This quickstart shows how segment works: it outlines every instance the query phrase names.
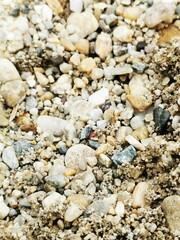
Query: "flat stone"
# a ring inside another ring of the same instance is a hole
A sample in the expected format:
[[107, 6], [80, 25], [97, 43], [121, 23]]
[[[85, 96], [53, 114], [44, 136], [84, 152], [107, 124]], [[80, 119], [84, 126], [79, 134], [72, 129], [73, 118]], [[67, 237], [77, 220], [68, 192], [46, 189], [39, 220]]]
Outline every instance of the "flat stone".
[[21, 78], [16, 68], [12, 62], [7, 59], [3, 58], [1, 59], [0, 60], [0, 83], [4, 84], [8, 82], [16, 80], [20, 80]]
[[3, 196], [0, 196], [0, 219], [2, 220], [3, 219], [9, 214], [10, 210], [9, 208], [4, 201]]
[[124, 75], [129, 74], [133, 72], [133, 70], [130, 65], [126, 64], [123, 66], [117, 66], [114, 68], [113, 75]]
[[105, 102], [109, 97], [109, 90], [106, 88], [101, 88], [101, 89], [95, 92], [89, 96], [89, 101], [88, 99], [89, 103], [90, 103], [96, 106], [98, 106], [104, 104]]
[[155, 128], [157, 132], [161, 134], [166, 127], [168, 119], [170, 118], [170, 112], [166, 110], [161, 108], [162, 107], [158, 107], [154, 109], [153, 114], [155, 124]]
[[71, 203], [68, 207], [66, 211], [64, 216], [64, 220], [68, 222], [72, 222], [80, 216], [85, 211], [80, 206], [74, 203]]
[[116, 27], [113, 32], [113, 35], [115, 39], [120, 41], [121, 42], [130, 42], [132, 41], [132, 37], [134, 33], [133, 30], [132, 30], [125, 26], [118, 26], [120, 27]]
[[129, 146], [127, 147], [122, 151], [112, 156], [112, 158], [111, 158], [113, 162], [117, 165], [117, 164], [128, 163], [132, 162], [132, 161], [136, 155], [136, 151], [134, 147], [133, 146]]
[[59, 211], [63, 208], [63, 205], [66, 199], [66, 197], [56, 192], [53, 192], [42, 201], [43, 208], [47, 211], [51, 211], [53, 212], [55, 208], [56, 207], [57, 207]]
[[7, 48], [10, 53], [15, 53], [24, 48], [24, 44], [23, 41], [13, 41], [9, 43], [8, 48]]
[[6, 163], [7, 166], [11, 169], [15, 169], [19, 167], [19, 162], [16, 156], [14, 148], [12, 146], [8, 146], [10, 147], [7, 147], [3, 150], [2, 157], [3, 162]]
[[111, 38], [109, 34], [101, 32], [103, 33], [99, 34], [96, 40], [95, 45], [95, 51], [100, 58], [103, 59], [107, 57], [108, 55], [112, 50], [112, 42]]
[[88, 53], [89, 55], [89, 41], [86, 39], [81, 39], [75, 43], [75, 46], [77, 50], [81, 53], [83, 53], [87, 55]]
[[145, 70], [148, 69], [148, 66], [143, 63], [139, 62], [135, 62], [132, 66], [133, 70], [136, 72], [141, 74], [144, 73]]
[[16, 154], [20, 155], [23, 154], [27, 153], [26, 154], [32, 150], [32, 148], [31, 150], [32, 146], [31, 144], [28, 140], [24, 139], [20, 139], [22, 140], [19, 140], [13, 143], [13, 146], [16, 153]]
[[162, 203], [161, 206], [165, 214], [165, 217], [167, 221], [169, 228], [171, 232], [172, 233], [178, 236], [180, 233], [180, 210], [179, 212], [180, 206], [180, 196], [178, 195], [173, 195], [165, 198]]
[[143, 151], [145, 150], [145, 148], [137, 139], [130, 135], [129, 135], [125, 137], [126, 141], [137, 149]]
[[66, 167], [74, 169], [78, 172], [84, 170], [86, 170], [87, 166], [87, 158], [91, 157], [95, 157], [95, 151], [91, 148], [90, 147], [83, 144], [78, 144], [69, 148], [65, 156], [65, 163]]

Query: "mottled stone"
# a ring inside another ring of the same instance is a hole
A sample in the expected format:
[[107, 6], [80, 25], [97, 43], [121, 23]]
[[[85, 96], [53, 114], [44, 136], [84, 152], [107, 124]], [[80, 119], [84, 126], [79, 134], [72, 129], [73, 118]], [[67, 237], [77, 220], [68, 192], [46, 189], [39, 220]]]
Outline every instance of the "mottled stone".
[[136, 151], [134, 147], [133, 146], [129, 146], [122, 151], [112, 156], [112, 158], [111, 158], [114, 163], [117, 164], [125, 163], [129, 163], [133, 160], [136, 155]]
[[1, 220], [5, 218], [9, 213], [10, 209], [9, 208], [4, 201], [3, 196], [0, 196], [0, 218]]
[[6, 164], [10, 169], [14, 169], [18, 168], [19, 164], [19, 162], [16, 156], [14, 148], [12, 146], [8, 146], [10, 147], [7, 147], [3, 150], [2, 159], [5, 164], [6, 162]]
[[114, 38], [122, 42], [130, 42], [132, 41], [132, 37], [134, 33], [133, 30], [130, 29], [126, 26], [118, 26], [120, 27], [116, 27], [113, 32], [113, 34]]
[[166, 110], [161, 108], [162, 107], [158, 107], [154, 109], [153, 114], [155, 124], [155, 128], [157, 132], [161, 134], [162, 132], [163, 134], [163, 130], [165, 130], [167, 124], [168, 118], [169, 120], [170, 115], [169, 111]]
[[92, 128], [89, 126], [87, 126], [81, 130], [80, 136], [80, 140], [83, 140], [89, 138]]
[[108, 55], [112, 50], [112, 41], [109, 34], [105, 33], [102, 32], [97, 38], [95, 44], [95, 51], [100, 58], [103, 59], [108, 56]]
[[80, 216], [84, 211], [80, 206], [74, 203], [71, 203], [68, 207], [66, 211], [64, 216], [64, 220], [68, 222], [72, 222]]
[[16, 153], [17, 154], [19, 155], [24, 154], [30, 151], [31, 151], [31, 147], [32, 147], [31, 143], [27, 140], [25, 139], [21, 139], [23, 140], [19, 140], [13, 143], [13, 146]]
[[135, 62], [132, 66], [133, 70], [136, 70], [134, 71], [141, 74], [149, 67], [143, 63], [139, 62]]

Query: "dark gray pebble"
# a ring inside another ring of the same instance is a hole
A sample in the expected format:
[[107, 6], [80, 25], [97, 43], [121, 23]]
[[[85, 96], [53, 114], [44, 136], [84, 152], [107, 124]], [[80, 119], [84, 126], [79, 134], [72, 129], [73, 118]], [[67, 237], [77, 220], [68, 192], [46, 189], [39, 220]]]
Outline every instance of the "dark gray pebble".
[[95, 150], [100, 146], [99, 142], [91, 140], [88, 141], [89, 146]]
[[124, 163], [129, 163], [133, 160], [136, 155], [136, 151], [134, 147], [133, 146], [129, 146], [127, 147], [122, 151], [112, 156], [111, 160], [112, 158], [112, 160], [116, 165]]
[[161, 134], [162, 132], [163, 134], [163, 130], [165, 130], [167, 124], [168, 118], [169, 120], [170, 115], [169, 111], [166, 110], [161, 108], [161, 107], [158, 106], [158, 107], [154, 109], [153, 114], [155, 124], [155, 128], [157, 132]]

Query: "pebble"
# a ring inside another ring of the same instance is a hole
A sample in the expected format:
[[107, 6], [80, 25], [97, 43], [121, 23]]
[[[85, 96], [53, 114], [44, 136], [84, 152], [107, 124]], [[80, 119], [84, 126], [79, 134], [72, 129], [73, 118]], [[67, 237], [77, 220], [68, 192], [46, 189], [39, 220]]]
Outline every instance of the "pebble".
[[130, 42], [132, 41], [132, 37], [134, 33], [133, 30], [132, 30], [125, 26], [118, 26], [120, 27], [116, 27], [113, 32], [113, 35], [115, 39], [120, 41], [123, 42]]
[[128, 48], [125, 46], [117, 45], [113, 45], [113, 52], [115, 56], [122, 56], [128, 53]]
[[66, 197], [56, 192], [53, 192], [42, 201], [43, 208], [47, 211], [52, 211], [52, 213], [57, 205], [59, 212], [63, 207], [63, 205], [66, 199]]
[[24, 99], [26, 95], [27, 89], [27, 84], [20, 80], [13, 80], [15, 81], [8, 82], [2, 85], [2, 86], [0, 90], [0, 94], [1, 93], [6, 103], [9, 107], [13, 107], [18, 104], [22, 102]]
[[116, 66], [113, 71], [113, 75], [122, 75], [129, 74], [133, 72], [133, 70], [129, 64], [125, 64], [124, 66]]
[[93, 80], [97, 80], [102, 78], [104, 74], [104, 73], [103, 69], [99, 68], [94, 68], [91, 73], [91, 75], [90, 75]]
[[90, 147], [83, 144], [78, 144], [69, 148], [65, 156], [65, 163], [66, 167], [74, 169], [78, 172], [84, 170], [82, 171], [86, 170], [87, 166], [87, 161], [89, 157], [95, 157], [95, 151], [91, 148]]
[[132, 133], [132, 129], [129, 127], [122, 126], [117, 130], [116, 134], [116, 138], [118, 141], [119, 142], [122, 144], [124, 144], [126, 141], [125, 137], [130, 134]]
[[84, 209], [78, 205], [74, 203], [71, 203], [68, 207], [64, 215], [64, 220], [68, 222], [72, 222], [80, 216], [84, 211]]
[[137, 140], [141, 140], [146, 139], [148, 138], [149, 134], [147, 129], [146, 126], [143, 126], [138, 128], [134, 131], [133, 131], [131, 135], [137, 139]]
[[133, 117], [130, 121], [130, 124], [131, 126], [134, 130], [144, 126], [144, 123], [141, 117], [137, 116]]
[[145, 149], [144, 145], [143, 145], [135, 138], [131, 135], [129, 135], [125, 137], [126, 141], [137, 149], [142, 151], [146, 150]]
[[125, 208], [123, 202], [119, 201], [118, 201], [116, 205], [115, 210], [116, 215], [121, 216], [119, 217], [123, 217], [125, 212]]
[[83, 7], [83, 1], [81, 0], [70, 0], [70, 10], [74, 12], [79, 13], [82, 11]]
[[68, 139], [71, 140], [76, 137], [76, 130], [73, 124], [68, 122], [66, 120], [51, 116], [47, 116], [43, 115], [45, 116], [39, 116], [36, 121], [37, 125], [42, 131], [46, 133], [50, 136], [59, 136], [65, 134]]
[[166, 28], [162, 29], [159, 34], [158, 43], [159, 46], [167, 46], [169, 43], [170, 45], [173, 40], [173, 38], [180, 38], [180, 30], [172, 24], [170, 25]]
[[28, 32], [29, 30], [29, 26], [28, 19], [27, 18], [23, 16], [20, 16], [16, 19], [15, 24], [16, 28], [22, 33], [24, 34]]
[[78, 66], [80, 63], [80, 55], [77, 53], [75, 53], [71, 56], [70, 61], [73, 65]]
[[134, 191], [133, 192], [132, 199], [133, 197], [133, 208], [137, 208], [146, 206], [146, 194], [149, 189], [149, 187], [150, 187], [148, 182], [139, 182], [135, 187]]
[[45, 86], [49, 83], [49, 79], [43, 74], [41, 72], [35, 71], [35, 75], [37, 80], [40, 85]]
[[141, 9], [137, 6], [133, 6], [135, 7], [128, 7], [124, 9], [123, 13], [123, 17], [132, 21], [136, 21], [140, 16], [142, 13]]
[[79, 40], [75, 43], [75, 45], [76, 49], [81, 53], [88, 55], [89, 53], [89, 41], [86, 39], [81, 39]]
[[9, 60], [4, 58], [1, 58], [0, 61], [0, 83], [4, 84], [8, 82], [16, 80], [20, 80], [21, 78], [16, 68], [13, 63]]
[[83, 140], [89, 138], [92, 128], [89, 126], [87, 126], [81, 130], [80, 136], [80, 140]]
[[26, 97], [26, 110], [29, 111], [32, 109], [37, 107], [37, 100], [33, 95], [29, 95], [31, 96]]
[[148, 89], [146, 88], [145, 83], [145, 82], [149, 80], [148, 79], [146, 74], [141, 75], [139, 74], [135, 74], [131, 79], [129, 83], [129, 86], [130, 94], [134, 96], [138, 96], [141, 97], [139, 96], [149, 95], [150, 93]]
[[63, 12], [63, 8], [59, 0], [46, 0], [46, 2], [48, 5], [52, 10], [55, 14], [62, 14]]
[[87, 207], [89, 204], [87, 200], [84, 196], [83, 194], [73, 194], [71, 195], [67, 198], [67, 202], [71, 202], [77, 204], [77, 205], [81, 205], [85, 207]]
[[161, 134], [162, 132], [163, 134], [163, 130], [167, 129], [166, 128], [167, 123], [169, 118], [170, 118], [170, 112], [158, 106], [158, 107], [154, 109], [153, 114], [155, 124], [155, 128], [157, 132]]
[[24, 153], [24, 154], [29, 152], [30, 151], [31, 151], [32, 146], [30, 142], [29, 141], [25, 139], [20, 139], [22, 140], [19, 140], [13, 143], [13, 146], [15, 151], [17, 155], [20, 155]]
[[10, 42], [7, 48], [10, 53], [14, 53], [18, 52], [18, 51], [23, 49], [24, 47], [24, 43], [21, 41], [13, 41], [11, 42]]
[[99, 142], [91, 140], [89, 140], [88, 143], [91, 148], [95, 150], [100, 146]]
[[87, 101], [83, 100], [78, 100], [71, 104], [71, 105], [69, 109], [71, 117], [78, 118], [83, 121], [88, 121], [90, 118], [90, 112], [93, 108], [95, 106]]
[[95, 51], [100, 58], [103, 59], [107, 57], [112, 50], [112, 42], [111, 38], [109, 34], [101, 32], [103, 33], [99, 34], [96, 40], [95, 45]]
[[113, 155], [111, 159], [112, 159], [113, 162], [117, 165], [117, 164], [128, 163], [132, 162], [132, 161], [136, 155], [136, 151], [134, 147], [133, 146], [129, 146], [127, 147], [122, 151]]
[[90, 57], [88, 58], [83, 59], [79, 66], [79, 68], [78, 68], [80, 72], [84, 72], [88, 74], [90, 74], [95, 67], [96, 67], [96, 63], [93, 58]]
[[64, 37], [62, 38], [61, 38], [60, 42], [61, 40], [61, 45], [66, 49], [64, 50], [71, 51], [75, 51], [76, 49], [75, 45], [70, 41], [70, 39]]
[[9, 121], [6, 117], [4, 109], [0, 109], [0, 125], [1, 127], [5, 127], [9, 125]]
[[90, 95], [88, 101], [95, 106], [98, 106], [104, 104], [107, 99], [109, 99], [109, 90], [106, 88], [101, 88], [101, 89], [97, 91]]
[[146, 45], [146, 42], [144, 41], [140, 41], [142, 42], [138, 42], [136, 47], [137, 51], [145, 50], [144, 49]]
[[135, 109], [140, 112], [144, 112], [148, 107], [152, 105], [152, 100], [147, 100], [144, 96], [140, 96], [126, 95], [126, 98], [131, 104], [134, 108]]
[[131, 119], [133, 115], [134, 111], [133, 108], [128, 107], [124, 109], [123, 110], [120, 115], [120, 118], [124, 120], [129, 119]]
[[140, 74], [144, 73], [144, 72], [148, 67], [143, 63], [139, 62], [135, 62], [132, 66], [132, 69], [136, 72]]
[[76, 32], [79, 36], [80, 38], [84, 38], [86, 37], [97, 30], [98, 26], [98, 22], [95, 17], [91, 12], [85, 11], [86, 12], [78, 13], [73, 13], [68, 17], [67, 22], [67, 26], [70, 25], [75, 25], [76, 27]]
[[3, 150], [2, 157], [3, 162], [11, 169], [15, 169], [19, 167], [19, 162], [16, 156], [14, 148], [12, 146], [8, 146], [10, 147], [7, 147]]
[[102, 154], [99, 155], [99, 157], [98, 162], [102, 165], [108, 168], [111, 166], [112, 162], [110, 158], [106, 155], [102, 153]]
[[8, 207], [4, 201], [3, 196], [0, 196], [0, 218], [1, 220], [5, 218], [9, 213], [10, 212], [10, 208]]
[[59, 174], [57, 175], [53, 175], [45, 177], [45, 181], [49, 184], [57, 188], [62, 188], [69, 182], [68, 178], [64, 175], [63, 174]]
[[172, 234], [179, 235], [180, 233], [180, 210], [179, 212], [180, 206], [180, 196], [178, 195], [173, 195], [165, 198], [162, 203], [161, 206], [165, 214], [165, 217], [167, 221], [169, 228]]
[[64, 74], [60, 76], [57, 80], [52, 86], [51, 89], [53, 92], [53, 93], [58, 94], [64, 94], [66, 91], [71, 90], [72, 86], [72, 79], [68, 74]]
[[156, 26], [160, 23], [162, 22], [171, 23], [173, 19], [173, 17], [175, 10], [175, 5], [173, 1], [167, 1], [165, 2], [158, 2], [156, 3], [146, 11], [145, 18], [144, 20], [147, 27], [152, 28]]

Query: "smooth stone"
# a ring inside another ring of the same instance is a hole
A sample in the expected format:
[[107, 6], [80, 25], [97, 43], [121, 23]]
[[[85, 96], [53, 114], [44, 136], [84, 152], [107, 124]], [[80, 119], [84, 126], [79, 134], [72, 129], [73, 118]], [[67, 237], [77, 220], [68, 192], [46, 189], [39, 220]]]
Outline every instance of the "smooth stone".
[[150, 93], [148, 89], [146, 88], [145, 83], [145, 82], [149, 80], [148, 79], [146, 74], [141, 75], [139, 74], [135, 74], [131, 79], [129, 83], [130, 94], [134, 96], [140, 96], [149, 95]]
[[102, 33], [98, 35], [95, 43], [95, 51], [100, 58], [103, 59], [107, 57], [112, 50], [112, 42], [111, 38], [109, 34], [105, 33], [102, 32]]
[[55, 14], [62, 14], [63, 12], [63, 6], [62, 6], [60, 1], [58, 0], [46, 0], [46, 2], [48, 5], [52, 10]]
[[180, 15], [180, 5], [179, 3], [176, 7], [175, 12], [179, 17]]
[[80, 216], [84, 211], [84, 209], [78, 205], [72, 202], [68, 207], [66, 211], [64, 216], [64, 220], [68, 222], [72, 222]]
[[93, 80], [97, 80], [103, 77], [104, 73], [103, 69], [99, 68], [94, 68], [91, 73], [91, 77]]
[[124, 46], [118, 45], [113, 45], [113, 52], [115, 56], [121, 56], [126, 54], [127, 52], [128, 54], [128, 48]]
[[13, 80], [15, 81], [8, 82], [2, 85], [1, 89], [0, 91], [6, 103], [9, 107], [13, 107], [18, 104], [21, 103], [24, 99], [26, 95], [27, 90], [27, 86], [26, 83], [20, 80]]
[[88, 74], [90, 74], [95, 67], [96, 67], [96, 63], [94, 59], [90, 57], [88, 58], [83, 59], [78, 68], [80, 72], [84, 72]]
[[93, 149], [86, 145], [82, 144], [78, 144], [69, 148], [65, 156], [65, 164], [67, 168], [71, 168], [77, 171], [78, 172], [86, 170], [87, 166], [87, 159], [90, 157], [95, 157], [95, 151]]
[[162, 22], [171, 23], [173, 19], [173, 17], [175, 10], [175, 6], [176, 6], [174, 2], [172, 1], [167, 2], [167, 1], [165, 2], [158, 2], [156, 3], [146, 11], [145, 18], [144, 20], [147, 27], [152, 28], [156, 26], [160, 23]]
[[72, 88], [72, 79], [68, 74], [64, 74], [60, 76], [56, 82], [52, 85], [51, 89], [53, 93], [58, 94], [63, 94], [67, 91], [70, 91]]
[[37, 80], [40, 85], [45, 86], [49, 83], [49, 79], [43, 74], [41, 72], [35, 71], [35, 75]]
[[72, 194], [67, 198], [67, 202], [73, 202], [73, 203], [78, 205], [78, 204], [83, 206], [86, 207], [89, 205], [88, 201], [87, 200], [84, 196], [83, 194]]
[[166, 28], [162, 29], [159, 33], [158, 44], [159, 46], [164, 47], [172, 43], [173, 39], [176, 38], [180, 38], [180, 30], [172, 24], [170, 25]]
[[10, 53], [15, 53], [24, 48], [24, 43], [21, 41], [13, 41], [9, 43], [7, 48]]
[[4, 109], [0, 109], [0, 125], [1, 127], [5, 127], [9, 125], [9, 120], [6, 118]]
[[129, 146], [127, 147], [122, 151], [112, 156], [112, 158], [111, 158], [113, 162], [117, 165], [117, 164], [128, 163], [132, 162], [134, 158], [136, 155], [136, 151], [134, 147], [133, 146]]
[[78, 118], [83, 121], [88, 121], [90, 118], [90, 110], [92, 110], [94, 106], [94, 105], [88, 102], [89, 101], [81, 100], [76, 100], [78, 101], [74, 101], [71, 105], [71, 106], [68, 107], [68, 109], [70, 113], [71, 117]]
[[78, 13], [73, 13], [68, 17], [67, 22], [67, 26], [70, 25], [75, 25], [76, 27], [76, 32], [81, 38], [85, 38], [86, 37], [97, 30], [98, 26], [98, 22], [93, 14], [89, 12], [85, 11], [86, 12]]
[[19, 167], [19, 162], [16, 156], [14, 148], [12, 146], [8, 146], [10, 147], [7, 147], [3, 150], [2, 157], [3, 162], [11, 169], [15, 169]]
[[26, 98], [26, 111], [30, 111], [31, 109], [36, 108], [38, 103], [36, 98], [32, 95], [31, 95], [27, 97]]
[[114, 68], [113, 75], [122, 75], [129, 74], [133, 72], [133, 70], [131, 66], [127, 64], [123, 65], [125, 66], [117, 66]]
[[54, 175], [45, 177], [45, 181], [49, 184], [55, 187], [60, 188], [64, 187], [69, 181], [67, 177], [62, 174], [57, 174], [59, 175]]
[[140, 140], [147, 139], [149, 135], [149, 133], [146, 127], [145, 126], [141, 126], [143, 127], [140, 127], [133, 131], [131, 135], [133, 136], [138, 140]]
[[118, 215], [122, 217], [123, 217], [125, 212], [125, 208], [123, 202], [122, 201], [118, 201], [116, 205], [115, 210], [116, 215]]
[[35, 5], [34, 8], [35, 12], [39, 15], [44, 23], [50, 22], [52, 21], [53, 13], [52, 9], [47, 5], [42, 3], [41, 5]]
[[89, 96], [89, 103], [93, 104], [94, 106], [98, 106], [104, 104], [105, 102], [109, 97], [109, 90], [106, 88], [101, 88], [101, 89], [95, 92]]
[[89, 139], [88, 143], [91, 148], [95, 150], [100, 146], [100, 143], [96, 141], [90, 140]]
[[24, 34], [28, 32], [29, 30], [29, 26], [28, 19], [27, 18], [23, 16], [20, 16], [16, 19], [15, 24], [16, 28], [22, 33]]
[[154, 109], [153, 112], [153, 116], [155, 124], [155, 128], [157, 132], [161, 134], [162, 132], [163, 134], [163, 130], [165, 130], [168, 120], [170, 117], [170, 112], [166, 110], [161, 108], [162, 107], [158, 107]]
[[129, 127], [122, 126], [117, 130], [116, 134], [116, 138], [118, 141], [119, 142], [122, 144], [124, 144], [126, 141], [125, 137], [130, 134], [132, 133], [132, 129]]
[[142, 151], [146, 150], [145, 149], [144, 145], [143, 145], [134, 137], [130, 135], [129, 135], [125, 137], [126, 141], [137, 149]]
[[63, 208], [64, 203], [66, 199], [66, 197], [56, 192], [53, 192], [42, 201], [43, 208], [47, 211], [51, 211], [53, 212], [55, 207], [57, 206], [59, 211], [60, 210]]
[[32, 145], [29, 141], [25, 139], [20, 139], [22, 140], [19, 140], [13, 143], [14, 151], [15, 149], [16, 154], [20, 155], [23, 154], [30, 152], [32, 149]]
[[142, 10], [137, 6], [133, 6], [135, 7], [128, 7], [124, 9], [123, 13], [123, 17], [132, 21], [135, 21], [139, 18], [142, 13]]
[[65, 155], [68, 149], [67, 148], [65, 144], [61, 144], [63, 145], [60, 145], [58, 150], [60, 154]]
[[130, 42], [132, 41], [132, 37], [134, 33], [133, 30], [132, 30], [125, 26], [118, 26], [120, 27], [116, 27], [113, 32], [113, 35], [115, 39], [120, 41], [123, 42]]
[[148, 182], [139, 182], [135, 187], [134, 191], [133, 192], [132, 199], [133, 197], [133, 208], [135, 208], [144, 207], [146, 204], [146, 194], [149, 188], [150, 187]]
[[148, 66], [143, 63], [139, 62], [136, 62], [132, 65], [132, 69], [136, 72], [141, 74], [144, 73], [145, 70], [148, 69]]
[[131, 119], [133, 115], [134, 111], [133, 108], [128, 107], [124, 109], [123, 110], [120, 114], [120, 118], [124, 120], [129, 119]]
[[137, 51], [145, 50], [144, 49], [146, 45], [146, 42], [142, 41], [140, 42], [138, 42], [136, 47]]
[[137, 116], [133, 117], [130, 121], [130, 124], [133, 129], [135, 130], [136, 129], [144, 126], [144, 122], [143, 121], [139, 116]]
[[12, 62], [7, 59], [3, 58], [1, 59], [0, 60], [0, 83], [4, 84], [8, 82], [16, 80], [20, 80], [21, 78], [16, 68]]
[[84, 140], [88, 138], [89, 138], [92, 128], [89, 126], [87, 126], [81, 130], [80, 136], [80, 140]]
[[10, 212], [10, 208], [8, 207], [4, 201], [3, 196], [0, 196], [0, 218], [1, 220], [5, 218], [9, 213]]
[[165, 198], [162, 203], [161, 206], [165, 214], [165, 217], [167, 221], [169, 228], [171, 232], [172, 233], [178, 235], [180, 234], [180, 210], [179, 212], [180, 206], [180, 196], [178, 195], [173, 195]]
[[70, 0], [70, 10], [74, 12], [80, 13], [82, 11], [83, 7], [83, 1], [81, 0]]
[[75, 46], [77, 50], [81, 53], [86, 54], [86, 55], [89, 54], [89, 41], [86, 39], [81, 39], [75, 43]]
[[102, 154], [99, 155], [99, 160], [98, 158], [99, 162], [99, 163], [108, 168], [109, 167], [111, 166], [112, 162], [110, 158], [106, 155], [102, 153]]
[[76, 137], [76, 130], [73, 124], [63, 119], [57, 118], [58, 117], [47, 116], [43, 115], [45, 116], [40, 116], [38, 117], [36, 122], [38, 126], [42, 131], [46, 133], [50, 136], [59, 136], [65, 134], [68, 139], [71, 140]]
[[99, 108], [94, 109], [90, 110], [89, 115], [92, 120], [96, 122], [98, 120], [102, 119], [103, 115], [103, 113], [101, 109]]
[[152, 105], [152, 100], [148, 100], [143, 96], [142, 96], [126, 95], [126, 99], [130, 102], [133, 108], [140, 112], [144, 112], [146, 109]]

